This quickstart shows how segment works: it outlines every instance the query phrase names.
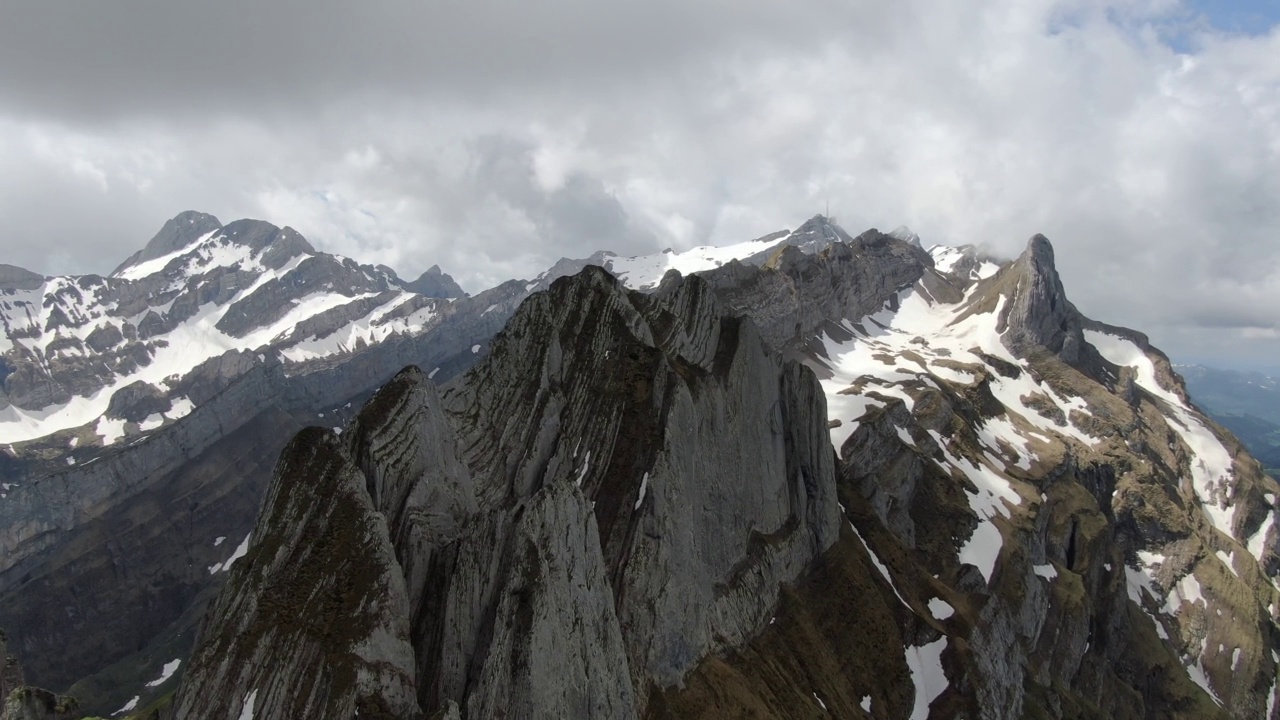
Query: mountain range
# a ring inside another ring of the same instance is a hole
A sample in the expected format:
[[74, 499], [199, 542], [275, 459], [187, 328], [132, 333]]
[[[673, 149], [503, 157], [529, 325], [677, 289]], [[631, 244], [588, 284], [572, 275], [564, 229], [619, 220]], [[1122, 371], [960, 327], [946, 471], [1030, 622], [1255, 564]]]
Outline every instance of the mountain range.
[[1002, 261], [968, 247], [924, 247], [911, 231], [848, 233], [825, 217], [736, 245], [626, 258], [603, 252], [467, 297], [438, 267], [409, 283], [389, 270], [318, 252], [291, 229], [184, 212], [108, 277], [53, 278], [0, 267], [1, 377], [0, 626], [22, 671], [8, 683], [66, 690], [89, 713], [221, 718], [360, 717], [1144, 717], [1276, 717], [1277, 485], [1234, 436], [1192, 403], [1182, 377], [1143, 334], [1083, 317], [1066, 297], [1049, 240], [1035, 235], [1019, 258]]

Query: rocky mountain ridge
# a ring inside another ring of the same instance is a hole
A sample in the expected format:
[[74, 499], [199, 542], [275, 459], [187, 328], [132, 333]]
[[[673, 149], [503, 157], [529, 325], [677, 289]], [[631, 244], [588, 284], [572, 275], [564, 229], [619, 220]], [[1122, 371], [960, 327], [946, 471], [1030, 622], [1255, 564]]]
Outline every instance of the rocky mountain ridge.
[[[83, 655], [115, 662], [78, 686], [110, 707], [143, 706], [181, 682], [177, 707], [229, 718], [360, 715], [486, 717], [574, 708], [578, 716], [717, 717], [1275, 717], [1275, 486], [1234, 439], [1193, 407], [1170, 363], [1139, 334], [1086, 319], [1067, 301], [1047, 239], [1034, 237], [1019, 260], [999, 264], [973, 247], [924, 249], [909, 230], [851, 236], [820, 215], [796, 229], [732, 247], [561, 262], [542, 277], [451, 302], [438, 327], [298, 365], [281, 353], [229, 352], [206, 364], [204, 379], [168, 388], [194, 398], [188, 415], [51, 475], [47, 470], [16, 488], [1, 538], [10, 566], [0, 571], [1, 619], [40, 668], [73, 633], [96, 638]], [[174, 628], [140, 654], [119, 652], [158, 616]], [[124, 263], [126, 273], [187, 247], [171, 237]], [[202, 610], [227, 577], [192, 656], [186, 656]], [[84, 629], [136, 605], [109, 633]], [[140, 393], [119, 406], [146, 409], [154, 394]], [[322, 618], [360, 616], [347, 633]], [[402, 366], [414, 364], [371, 397], [367, 393]], [[305, 698], [289, 689], [320, 676]], [[303, 598], [299, 586], [329, 589]]]
[[[780, 582], [794, 578], [832, 542], [838, 530], [833, 458], [826, 450], [826, 426], [817, 379], [794, 363], [778, 364], [750, 323], [723, 316], [711, 288], [696, 278], [665, 284], [650, 296], [627, 290], [599, 268], [589, 268], [526, 301], [479, 365], [440, 399], [422, 372], [409, 368], [373, 398], [340, 439], [317, 430], [302, 434], [275, 474], [275, 492], [297, 494], [316, 470], [293, 468], [323, 446], [348, 473], [347, 486], [386, 521], [359, 523], [370, 536], [345, 547], [385, 547], [378, 575], [360, 608], [399, 607], [398, 614], [369, 616], [371, 633], [411, 640], [417, 673], [397, 676], [416, 687], [416, 708], [397, 703], [387, 717], [411, 717], [456, 703], [470, 717], [528, 716], [635, 717], [644, 710], [649, 689], [677, 682], [708, 652], [735, 646], [768, 620]], [[295, 642], [289, 630], [278, 639], [226, 627], [223, 620], [247, 614], [222, 602], [260, 608], [275, 602], [273, 571], [302, 521], [291, 517], [258, 524], [263, 535], [235, 571], [207, 626], [176, 702], [178, 715], [207, 707], [206, 717], [238, 717], [253, 696], [255, 717], [295, 716], [299, 696], [283, 678], [338, 673], [304, 664], [282, 668], [279, 642]], [[311, 717], [339, 717], [405, 694], [356, 676], [349, 685], [330, 687], [325, 703], [307, 707]], [[307, 603], [280, 603], [290, 617], [270, 624], [292, 628], [316, 612]], [[385, 645], [373, 665], [402, 667], [403, 645]], [[343, 638], [334, 641], [320, 657], [344, 657]], [[332, 558], [317, 559], [315, 571], [329, 582]], [[270, 663], [227, 662], [247, 654], [278, 659]], [[263, 518], [275, 517], [281, 503], [268, 499]], [[234, 679], [210, 674], [223, 667], [239, 668]], [[299, 627], [299, 637], [313, 638], [318, 632]], [[397, 595], [405, 583], [408, 603]]]
[[[700, 252], [701, 277], [650, 276], [670, 259], [610, 266], [651, 293], [632, 292], [599, 267], [587, 267], [526, 300], [480, 363], [437, 393], [422, 372], [409, 368], [375, 396], [341, 437], [310, 429], [280, 458], [270, 498], [301, 492], [320, 455], [367, 520], [310, 535], [308, 521], [264, 522], [210, 615], [176, 701], [179, 714], [212, 704], [208, 717], [287, 717], [300, 699], [283, 678], [315, 674], [348, 678], [307, 696], [315, 718], [384, 711], [386, 716], [527, 717], [566, 712], [585, 717], [1276, 717], [1277, 486], [1233, 438], [1192, 406], [1168, 360], [1139, 334], [1086, 319], [1067, 301], [1048, 241], [1037, 235], [1017, 260], [997, 266], [970, 250], [922, 249], [907, 233], [847, 235], [819, 216], [807, 231], [836, 239], [809, 253], [783, 242], [758, 267]], [[325, 539], [359, 531], [361, 540], [343, 547], [381, 548], [357, 581], [364, 641], [310, 629], [306, 605], [281, 601], [276, 566], [303, 546], [311, 559], [289, 567], [339, 583]], [[243, 631], [247, 607], [285, 611], [271, 635]], [[305, 517], [306, 503], [268, 500], [262, 517]], [[363, 663], [396, 673], [341, 672], [322, 663]]]
[[[108, 278], [47, 278], [15, 268], [1, 275], [0, 312], [15, 335], [0, 360], [0, 373], [14, 379], [13, 366], [28, 367], [13, 383], [22, 397], [26, 374], [65, 393], [90, 392], [35, 411], [11, 404], [0, 411], [0, 548], [0, 627], [7, 627], [33, 678], [51, 687], [71, 689], [90, 709], [104, 714], [163, 692], [175, 679], [151, 685], [164, 668], [186, 657], [202, 610], [244, 548], [276, 456], [292, 434], [311, 422], [341, 428], [376, 385], [407, 364], [419, 364], [441, 382], [474, 363], [520, 301], [555, 273], [533, 283], [513, 281], [475, 296], [438, 301], [421, 282], [453, 282], [435, 267], [414, 283], [401, 283], [392, 271], [317, 253], [297, 233], [251, 220], [222, 225], [210, 215], [183, 212]], [[123, 339], [97, 350], [113, 327]], [[151, 315], [149, 335], [131, 330]], [[62, 651], [74, 638], [80, 652], [68, 658]], [[305, 348], [327, 353], [320, 357], [297, 356]], [[317, 312], [316, 297], [335, 307]], [[137, 367], [117, 361], [137, 355]], [[658, 256], [631, 262], [652, 265]]]

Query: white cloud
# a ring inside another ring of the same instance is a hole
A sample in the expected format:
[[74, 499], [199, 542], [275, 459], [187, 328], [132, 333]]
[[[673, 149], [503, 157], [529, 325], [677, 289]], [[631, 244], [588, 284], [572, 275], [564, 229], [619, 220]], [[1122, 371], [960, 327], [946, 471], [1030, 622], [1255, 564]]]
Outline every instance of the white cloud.
[[[234, 62], [183, 97], [191, 108], [158, 98], [165, 78], [115, 102], [104, 120], [0, 86], [0, 163], [15, 170], [0, 180], [1, 244], [6, 260], [47, 272], [104, 272], [145, 241], [166, 217], [192, 207], [223, 218], [258, 217], [301, 230], [318, 247], [414, 274], [437, 262], [472, 291], [510, 277], [531, 277], [562, 255], [583, 256], [600, 247], [633, 253], [741, 240], [798, 223], [827, 205], [850, 231], [908, 224], [928, 242], [980, 243], [1012, 256], [1035, 231], [1052, 238], [1071, 299], [1092, 317], [1142, 328], [1175, 355], [1212, 341], [1225, 354], [1280, 352], [1274, 329], [1280, 286], [1280, 31], [1245, 36], [1218, 32], [1174, 0], [1003, 0], [978, 7], [938, 1], [852, 7], [840, 3], [782, 4], [657, 4], [621, 24], [562, 0], [544, 19], [517, 13], [486, 17], [481, 34], [470, 17], [431, 31], [456, 65], [425, 65], [417, 50], [388, 45], [384, 60], [357, 38], [330, 54], [366, 71], [368, 81], [354, 82], [293, 37], [281, 43], [311, 62], [260, 63], [264, 85], [233, 85]], [[561, 29], [547, 19], [564, 15], [581, 23]], [[520, 32], [539, 33], [540, 42], [519, 43]], [[421, 67], [421, 82], [401, 66]]]

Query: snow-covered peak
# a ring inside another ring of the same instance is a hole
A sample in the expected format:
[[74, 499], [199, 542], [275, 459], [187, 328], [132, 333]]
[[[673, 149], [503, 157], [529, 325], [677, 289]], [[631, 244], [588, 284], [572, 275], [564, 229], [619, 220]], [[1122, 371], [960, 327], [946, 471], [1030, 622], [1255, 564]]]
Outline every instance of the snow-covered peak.
[[[191, 410], [192, 402], [178, 393], [185, 375], [227, 352], [243, 352], [264, 362], [300, 363], [351, 352], [401, 334], [418, 333], [438, 321], [442, 302], [406, 288], [390, 269], [362, 266], [349, 259], [318, 252], [296, 231], [249, 219], [221, 225], [212, 216], [186, 212], [167, 222], [157, 237], [110, 276], [52, 277], [0, 289], [0, 444], [24, 443], [57, 432], [87, 427], [102, 445], [173, 421]], [[107, 413], [113, 397], [125, 390], [149, 411], [131, 419]], [[95, 441], [77, 437], [81, 449]]]
[[186, 211], [167, 221], [160, 230], [143, 248], [126, 260], [112, 272], [112, 277], [126, 269], [160, 257], [170, 255], [179, 250], [189, 247], [223, 227], [216, 217], [195, 211]]
[[629, 287], [644, 290], [655, 288], [668, 271], [675, 270], [684, 275], [713, 269], [734, 260], [744, 260], [776, 247], [781, 241], [777, 239], [761, 239], [724, 246], [700, 246], [681, 252], [675, 252], [669, 249], [652, 255], [624, 258], [615, 257], [607, 259], [605, 267]]
[[964, 281], [984, 279], [993, 276], [1002, 266], [972, 245], [950, 246], [940, 244], [931, 246], [927, 251], [934, 260], [936, 270], [952, 275], [958, 279]]

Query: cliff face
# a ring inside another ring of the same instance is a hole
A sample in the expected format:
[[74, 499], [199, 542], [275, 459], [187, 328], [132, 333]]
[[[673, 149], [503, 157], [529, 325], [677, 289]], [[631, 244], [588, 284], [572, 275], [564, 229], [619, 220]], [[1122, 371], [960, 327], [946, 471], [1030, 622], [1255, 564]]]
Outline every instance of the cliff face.
[[[449, 388], [441, 402], [419, 371], [408, 369], [373, 397], [344, 436], [369, 494], [385, 521], [408, 597], [404, 614], [415, 653], [418, 708], [429, 714], [456, 704], [465, 717], [573, 715], [581, 717], [637, 717], [652, 691], [679, 681], [704, 656], [742, 643], [768, 623], [780, 584], [795, 579], [838, 535], [834, 458], [828, 445], [823, 396], [811, 372], [774, 359], [749, 321], [724, 316], [712, 288], [696, 278], [669, 280], [650, 297], [626, 290], [599, 268], [590, 268], [526, 302], [483, 362]], [[234, 574], [204, 632], [196, 657], [226, 657], [213, 638], [238, 636], [239, 606], [273, 603], [274, 591]], [[179, 708], [222, 687], [217, 676], [192, 663], [179, 694]], [[276, 535], [297, 536], [297, 525], [262, 523], [247, 561]], [[262, 665], [262, 680], [236, 686], [233, 696], [264, 689], [292, 670]], [[282, 459], [275, 486], [294, 483], [292, 449]], [[256, 717], [285, 717], [284, 705], [258, 705]], [[281, 658], [292, 640], [281, 636], [267, 652]]]
[[337, 436], [331, 430], [309, 428], [299, 433], [283, 452], [246, 555], [232, 570], [227, 587], [210, 613], [201, 644], [192, 657], [186, 675], [203, 679], [197, 687], [187, 683], [175, 704], [177, 717], [340, 717], [411, 718], [417, 715], [413, 686], [413, 653], [409, 644], [408, 599], [384, 517], [375, 510], [364, 479]]

